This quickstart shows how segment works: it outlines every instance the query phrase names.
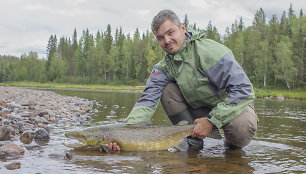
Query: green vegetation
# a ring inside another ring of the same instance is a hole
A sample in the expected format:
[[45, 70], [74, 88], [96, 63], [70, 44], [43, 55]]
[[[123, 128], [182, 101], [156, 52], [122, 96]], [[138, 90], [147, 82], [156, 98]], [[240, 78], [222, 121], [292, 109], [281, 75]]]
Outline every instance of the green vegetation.
[[261, 98], [275, 98], [281, 95], [282, 96], [285, 98], [290, 99], [295, 99], [306, 100], [306, 94], [305, 90], [302, 90], [298, 89], [290, 91], [286, 90], [276, 90], [258, 89], [256, 87], [255, 92], [256, 97]]
[[9, 83], [0, 83], [0, 86], [6, 86], [25, 87], [29, 87], [48, 88], [62, 88], [81, 89], [102, 90], [115, 90], [120, 91], [124, 90], [131, 91], [139, 91], [139, 92], [143, 91], [144, 87], [145, 86], [130, 86], [116, 85], [118, 86], [110, 85], [98, 85], [72, 84], [54, 83], [50, 82], [48, 83], [30, 82], [11, 82]]
[[[62, 84], [67, 84], [68, 87], [79, 88], [79, 84], [94, 88], [101, 85], [110, 85], [109, 88], [120, 85], [133, 86], [144, 85], [154, 64], [161, 60], [164, 54], [152, 32], [148, 32], [141, 34], [137, 28], [133, 35], [123, 33], [122, 28], [116, 29], [114, 34], [112, 34], [112, 27], [108, 25], [105, 32], [99, 31], [95, 34], [91, 34], [88, 29], [83, 31], [81, 37], [77, 37], [77, 32], [75, 29], [71, 38], [65, 37], [58, 38], [56, 35], [51, 35], [47, 44], [47, 55], [46, 59], [39, 59], [35, 52], [31, 52], [20, 57], [6, 56], [0, 56], [0, 82], [21, 81], [40, 82], [47, 85]], [[302, 8], [296, 16], [291, 4], [288, 12], [284, 11], [281, 19], [277, 19], [276, 15], [273, 15], [268, 22], [263, 9], [259, 9], [254, 16], [253, 25], [246, 27], [242, 19], [233, 23], [232, 26], [227, 28], [224, 37], [219, 34], [217, 28], [213, 26], [211, 20], [205, 29], [201, 29], [196, 24], [190, 25], [186, 14], [183, 22], [188, 26], [205, 33], [206, 38], [212, 39], [216, 41], [224, 44], [232, 50], [238, 63], [243, 67], [254, 87], [261, 89], [272, 89], [276, 88], [290, 91], [289, 94], [295, 98], [300, 96], [294, 96], [292, 90], [304, 88], [305, 84], [306, 20]], [[258, 90], [258, 96], [271, 95]], [[287, 95], [285, 92], [281, 92], [283, 96]]]

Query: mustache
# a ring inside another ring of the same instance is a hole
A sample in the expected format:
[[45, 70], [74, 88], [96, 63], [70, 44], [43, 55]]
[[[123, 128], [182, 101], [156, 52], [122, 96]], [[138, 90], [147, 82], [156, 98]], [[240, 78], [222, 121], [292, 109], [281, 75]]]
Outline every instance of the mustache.
[[165, 46], [167, 46], [176, 42], [172, 41], [171, 41], [165, 44]]

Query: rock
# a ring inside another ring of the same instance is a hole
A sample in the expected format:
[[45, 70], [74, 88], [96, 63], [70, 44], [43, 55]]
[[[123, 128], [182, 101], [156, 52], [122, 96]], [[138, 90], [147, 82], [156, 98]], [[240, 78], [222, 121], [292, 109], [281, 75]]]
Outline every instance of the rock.
[[49, 158], [58, 159], [62, 159], [63, 158], [63, 154], [60, 154], [52, 153], [48, 155]]
[[49, 113], [46, 111], [39, 111], [37, 115], [40, 115], [38, 116], [42, 117], [47, 114]]
[[91, 109], [84, 106], [82, 106], [81, 109], [82, 110], [86, 112], [89, 112]]
[[9, 103], [6, 105], [12, 109], [17, 108], [21, 109], [23, 107], [19, 104], [15, 103]]
[[31, 113], [27, 111], [25, 111], [17, 114], [21, 117], [30, 117], [31, 115]]
[[280, 101], [284, 101], [285, 98], [281, 95], [283, 94], [280, 94], [276, 99]]
[[9, 125], [10, 123], [10, 121], [6, 119], [4, 120], [3, 121], [4, 126], [5, 125]]
[[3, 113], [8, 113], [9, 115], [10, 111], [10, 110], [6, 108], [3, 108], [2, 112], [3, 110]]
[[14, 120], [18, 120], [18, 121], [22, 120], [22, 117], [18, 115], [14, 114], [9, 114], [7, 115], [9, 119]]
[[30, 120], [35, 122], [36, 124], [40, 123], [47, 124], [49, 123], [46, 119], [42, 117], [37, 116], [33, 118], [30, 118]]
[[90, 116], [86, 116], [86, 121], [91, 122], [92, 121], [92, 117]]
[[119, 107], [119, 105], [113, 105], [114, 110], [115, 109], [118, 109]]
[[29, 145], [24, 147], [28, 150], [37, 150], [41, 149], [41, 146], [37, 145]]
[[9, 144], [7, 144], [0, 147], [0, 153], [2, 151], [13, 150], [17, 150], [20, 154], [24, 154], [25, 150], [21, 147], [15, 144], [11, 143]]
[[23, 133], [20, 137], [20, 141], [25, 144], [31, 144], [33, 140], [34, 136], [34, 132], [30, 130], [24, 132]]
[[116, 112], [112, 110], [110, 111], [110, 115], [115, 115]]
[[37, 130], [34, 135], [34, 139], [37, 140], [49, 140], [50, 138], [49, 134], [45, 129], [41, 128]]
[[49, 117], [48, 121], [53, 122], [53, 123], [56, 122], [56, 118], [54, 117]]
[[64, 157], [64, 159], [66, 159], [71, 160], [72, 158], [72, 154], [67, 152]]
[[0, 152], [0, 160], [6, 160], [6, 153], [4, 152]]
[[22, 156], [18, 150], [14, 149], [8, 149], [0, 151], [1, 157], [2, 159], [7, 160], [15, 160], [21, 157]]
[[15, 162], [10, 164], [9, 164], [5, 166], [8, 170], [13, 170], [22, 168], [21, 167], [21, 163], [19, 162]]
[[10, 132], [8, 128], [6, 127], [8, 126], [1, 126], [0, 129], [0, 141], [3, 141], [11, 139], [10, 138]]
[[24, 102], [20, 104], [22, 105], [20, 106], [30, 106], [30, 102]]

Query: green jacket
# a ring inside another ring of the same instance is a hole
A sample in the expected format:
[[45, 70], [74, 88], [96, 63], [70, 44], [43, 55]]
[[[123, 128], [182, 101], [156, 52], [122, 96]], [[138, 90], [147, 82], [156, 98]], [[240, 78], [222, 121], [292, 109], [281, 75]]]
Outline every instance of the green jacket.
[[187, 37], [183, 46], [179, 52], [174, 55], [166, 54], [162, 60], [154, 66], [149, 78], [142, 96], [136, 104], [127, 118], [127, 122], [149, 122], [157, 106], [163, 89], [168, 82], [176, 82], [188, 104], [195, 109], [205, 106], [211, 109], [210, 113], [205, 117], [209, 120], [217, 127], [220, 128], [231, 121], [245, 109], [247, 105], [253, 102], [254, 96], [253, 88], [246, 74], [234, 58], [232, 53], [227, 47], [212, 40], [204, 39], [204, 34], [194, 30], [188, 29]]

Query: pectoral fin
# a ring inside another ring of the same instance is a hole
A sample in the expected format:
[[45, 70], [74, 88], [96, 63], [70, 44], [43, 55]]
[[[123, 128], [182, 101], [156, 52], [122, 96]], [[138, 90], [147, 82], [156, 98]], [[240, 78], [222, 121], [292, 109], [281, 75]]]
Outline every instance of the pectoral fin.
[[174, 146], [174, 148], [181, 152], [185, 152], [188, 151], [189, 147], [189, 145], [187, 141], [187, 138], [184, 138], [180, 140], [177, 145]]

